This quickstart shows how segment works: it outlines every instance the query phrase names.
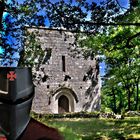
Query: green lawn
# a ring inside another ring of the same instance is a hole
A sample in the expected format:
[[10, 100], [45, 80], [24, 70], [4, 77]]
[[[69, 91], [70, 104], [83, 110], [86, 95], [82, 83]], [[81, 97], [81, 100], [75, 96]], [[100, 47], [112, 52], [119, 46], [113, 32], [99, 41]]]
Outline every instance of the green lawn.
[[132, 117], [134, 118], [126, 118], [123, 120], [104, 119], [91, 118], [89, 119], [47, 119], [43, 118], [39, 120], [49, 126], [57, 128], [61, 132], [65, 139], [66, 140], [96, 140], [94, 139], [103, 140], [112, 140], [135, 139], [140, 139], [140, 118], [136, 117]]

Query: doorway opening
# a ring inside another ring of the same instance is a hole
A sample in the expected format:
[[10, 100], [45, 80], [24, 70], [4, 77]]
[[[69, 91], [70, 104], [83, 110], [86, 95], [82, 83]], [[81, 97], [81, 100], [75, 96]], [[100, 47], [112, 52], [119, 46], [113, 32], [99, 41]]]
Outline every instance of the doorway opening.
[[64, 95], [63, 95], [59, 97], [58, 104], [58, 113], [62, 113], [69, 112], [69, 99]]

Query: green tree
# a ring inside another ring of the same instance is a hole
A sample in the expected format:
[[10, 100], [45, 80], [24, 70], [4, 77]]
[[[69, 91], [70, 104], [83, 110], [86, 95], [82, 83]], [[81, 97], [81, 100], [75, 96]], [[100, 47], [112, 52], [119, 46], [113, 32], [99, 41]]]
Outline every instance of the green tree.
[[[106, 69], [106, 73], [103, 79], [102, 96], [103, 98], [102, 103], [107, 107], [111, 108], [115, 113], [120, 112], [123, 110], [139, 110], [140, 102], [139, 86], [140, 84], [140, 69], [139, 71], [140, 60], [139, 56], [140, 52], [140, 28], [135, 26], [119, 26], [113, 27], [111, 26], [107, 28], [106, 32], [102, 32], [99, 34], [95, 35], [87, 36], [87, 38], [79, 41], [82, 47], [83, 46], [87, 46], [93, 50], [95, 55], [104, 55], [103, 59], [105, 62], [107, 67]], [[127, 20], [131, 21], [131, 18], [134, 13], [138, 14], [135, 19], [134, 17], [132, 22], [140, 22], [138, 17], [139, 17], [138, 10], [139, 12], [139, 7], [134, 7], [133, 9], [124, 16], [118, 17], [118, 21], [122, 20], [127, 21]], [[102, 59], [99, 60], [102, 61]]]
[[[140, 34], [140, 28], [138, 27], [131, 26], [127, 27], [121, 27], [114, 31], [116, 32], [110, 36], [108, 44], [111, 44], [110, 49], [107, 51], [106, 56], [106, 62], [108, 65], [108, 72], [111, 71], [113, 71], [113, 75], [116, 76], [116, 82], [120, 77], [120, 84], [122, 85], [123, 93], [124, 95], [124, 92], [127, 97], [127, 100], [124, 101], [127, 103], [127, 107], [124, 108], [127, 110], [135, 110], [140, 109], [139, 106], [140, 104], [139, 99], [140, 95], [139, 94], [139, 86], [140, 80], [139, 82], [140, 72], [139, 68], [140, 62], [140, 57], [139, 59], [140, 49], [140, 40], [139, 42]], [[139, 15], [138, 13], [140, 9], [139, 7], [134, 7], [133, 11], [124, 16], [125, 20], [129, 20], [129, 22], [133, 16], [133, 21], [138, 22], [139, 22]], [[137, 17], [136, 15], [134, 19], [134, 14], [137, 13]]]
[[[13, 59], [14, 52], [22, 53], [24, 44], [24, 39], [27, 34], [23, 34], [24, 29], [25, 25], [32, 26], [45, 26], [46, 19], [48, 19], [51, 27], [63, 27], [70, 30], [78, 31], [83, 30], [91, 36], [87, 36], [86, 39], [79, 42], [83, 46], [88, 46], [93, 52], [87, 55], [105, 55], [104, 60], [107, 66], [103, 89], [103, 94], [111, 95], [108, 99], [108, 101], [112, 101], [113, 105], [112, 110], [116, 112], [120, 111], [123, 107], [127, 110], [139, 109], [139, 77], [140, 73], [139, 68], [139, 57], [140, 51], [139, 45], [140, 43], [139, 38], [140, 34], [140, 30], [138, 26], [117, 26], [114, 27], [110, 26], [104, 26], [110, 24], [110, 22], [132, 22], [133, 25], [136, 24], [133, 22], [139, 22], [140, 17], [139, 16], [140, 9], [136, 7], [140, 3], [131, 1], [130, 9], [125, 9], [126, 13], [123, 12], [124, 8], [119, 5], [119, 0], [110, 0], [101, 2], [99, 6], [96, 2], [89, 3], [85, 1], [87, 0], [77, 1], [75, 5], [72, 0], [65, 2], [64, 0], [54, 3], [48, 0], [33, 0], [20, 2], [15, 0], [8, 4], [6, 0], [0, 0], [0, 9], [1, 7], [0, 16], [0, 45], [5, 49], [5, 54], [2, 59], [7, 62], [8, 59]], [[33, 52], [35, 56], [42, 55], [42, 50], [38, 51], [40, 48], [39, 42], [36, 42], [32, 34], [29, 39], [29, 44], [28, 53], [24, 57], [28, 63], [32, 66], [35, 57], [32, 57], [30, 62], [28, 62], [31, 52]], [[2, 15], [4, 11], [9, 11], [11, 18], [9, 21], [2, 21]], [[8, 40], [11, 35], [15, 40], [12, 45]], [[91, 15], [90, 22], [86, 19], [90, 11]], [[40, 51], [40, 54], [35, 53]], [[124, 13], [121, 16], [120, 13]], [[86, 56], [87, 54], [86, 50], [85, 52]], [[20, 60], [23, 62], [23, 59]], [[118, 24], [111, 24], [116, 25]]]
[[[102, 30], [103, 30], [107, 29], [98, 23], [103, 22], [107, 22], [107, 23], [114, 20], [115, 16], [119, 14], [122, 10], [123, 8], [118, 4], [118, 0], [112, 0], [104, 1], [99, 4], [98, 4], [94, 2], [90, 3], [86, 2], [86, 0], [78, 1], [68, 0], [70, 1], [66, 2], [64, 0], [60, 0], [60, 1], [55, 3], [49, 0], [27, 0], [20, 2], [22, 1], [12, 0], [10, 4], [9, 2], [8, 4], [6, 0], [0, 0], [0, 5], [1, 9], [0, 14], [0, 27], [1, 39], [0, 46], [2, 46], [3, 47], [5, 51], [5, 55], [3, 56], [3, 60], [13, 59], [14, 52], [21, 52], [24, 45], [24, 36], [23, 32], [24, 28], [25, 25], [32, 26], [45, 26], [45, 23], [48, 18], [49, 22], [49, 26], [52, 27], [63, 27], [67, 29], [74, 30], [78, 31], [82, 29], [86, 32], [98, 33]], [[3, 11], [5, 11], [9, 12], [11, 17], [10, 21], [5, 21], [6, 23], [2, 20], [2, 15]], [[91, 17], [90, 21], [96, 22], [97, 23], [92, 25], [85, 21], [87, 17], [89, 12], [91, 13]], [[10, 41], [8, 41], [9, 37], [6, 36], [11, 36], [17, 41], [13, 41], [12, 45]], [[6, 29], [4, 24], [7, 24]]]

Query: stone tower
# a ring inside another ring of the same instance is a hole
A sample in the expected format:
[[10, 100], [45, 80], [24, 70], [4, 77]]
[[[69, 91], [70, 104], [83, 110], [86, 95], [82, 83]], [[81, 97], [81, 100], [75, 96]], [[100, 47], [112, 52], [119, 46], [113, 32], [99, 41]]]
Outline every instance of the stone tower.
[[69, 31], [56, 29], [40, 28], [35, 28], [33, 27], [28, 29], [29, 32], [38, 32], [37, 37], [40, 41], [42, 49], [45, 51], [45, 55], [41, 65], [39, 69], [35, 71], [36, 75], [36, 78], [40, 79], [38, 83], [36, 83], [35, 94], [32, 109], [34, 112], [41, 113], [55, 113], [74, 112], [87, 111], [89, 112], [101, 109], [100, 108], [100, 86], [99, 67], [98, 63], [95, 57], [93, 58], [84, 58], [83, 54], [80, 48], [75, 50], [75, 38], [74, 33]]

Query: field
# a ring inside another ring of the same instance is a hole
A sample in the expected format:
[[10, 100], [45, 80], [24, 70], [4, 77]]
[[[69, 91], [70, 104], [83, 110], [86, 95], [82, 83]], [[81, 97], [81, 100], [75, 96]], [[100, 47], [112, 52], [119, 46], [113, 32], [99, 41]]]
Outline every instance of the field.
[[136, 139], [140, 139], [140, 118], [138, 117], [133, 117], [129, 118], [129, 117], [126, 118], [121, 120], [111, 119], [88, 118], [80, 118], [66, 119], [68, 118], [60, 119], [47, 119], [42, 117], [41, 119], [37, 119], [48, 126], [50, 126], [56, 128], [61, 132], [64, 137], [65, 140], [97, 140], [95, 139], [102, 140], [115, 140]]

